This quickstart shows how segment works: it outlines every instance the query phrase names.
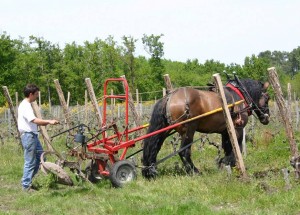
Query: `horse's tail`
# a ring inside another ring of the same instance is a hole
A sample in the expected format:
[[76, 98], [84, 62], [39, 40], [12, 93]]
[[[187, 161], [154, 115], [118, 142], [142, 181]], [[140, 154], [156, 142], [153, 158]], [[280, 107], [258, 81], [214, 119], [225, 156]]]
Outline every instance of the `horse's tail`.
[[[143, 158], [142, 160], [144, 167], [142, 171], [143, 176], [147, 178], [154, 178], [156, 175], [155, 164], [157, 155], [163, 143], [163, 142], [167, 136], [167, 131], [163, 132], [161, 132], [155, 135], [153, 135], [145, 139], [143, 143]], [[166, 127], [168, 126], [168, 121], [166, 115], [166, 97], [165, 97], [161, 99], [155, 104], [151, 117], [150, 122], [150, 124], [147, 133], [148, 134], [150, 133]]]

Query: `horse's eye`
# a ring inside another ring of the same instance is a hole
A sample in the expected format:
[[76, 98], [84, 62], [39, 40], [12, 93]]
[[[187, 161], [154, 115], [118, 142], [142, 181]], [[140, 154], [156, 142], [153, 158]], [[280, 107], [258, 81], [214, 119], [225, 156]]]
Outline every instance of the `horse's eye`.
[[263, 93], [262, 96], [265, 100], [267, 102], [269, 100], [269, 96], [268, 93]]

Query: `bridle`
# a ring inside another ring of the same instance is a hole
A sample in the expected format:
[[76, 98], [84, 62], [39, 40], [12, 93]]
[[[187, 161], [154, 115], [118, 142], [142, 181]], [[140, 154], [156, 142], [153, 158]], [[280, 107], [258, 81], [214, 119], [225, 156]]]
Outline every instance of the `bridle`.
[[261, 115], [262, 115], [266, 114], [269, 109], [268, 105], [267, 105], [269, 98], [269, 97], [268, 93], [264, 92], [262, 92], [261, 97], [259, 97], [264, 99], [264, 103], [265, 103], [263, 106], [259, 107], [258, 106], [256, 103], [255, 106], [253, 109], [255, 111], [259, 111]]
[[[228, 87], [238, 94], [240, 98], [245, 100], [246, 105], [245, 110], [247, 110], [249, 116], [252, 115], [252, 111], [255, 111], [257, 116], [257, 117], [261, 118], [260, 117], [265, 115], [269, 109], [267, 105], [262, 106], [264, 107], [258, 107], [260, 106], [256, 103], [255, 103], [253, 99], [248, 92], [242, 83], [237, 79], [238, 80], [231, 80], [225, 85]], [[264, 98], [266, 105], [269, 98], [268, 93], [264, 92], [262, 92], [260, 98]], [[260, 116], [258, 116], [257, 111], [260, 113]]]

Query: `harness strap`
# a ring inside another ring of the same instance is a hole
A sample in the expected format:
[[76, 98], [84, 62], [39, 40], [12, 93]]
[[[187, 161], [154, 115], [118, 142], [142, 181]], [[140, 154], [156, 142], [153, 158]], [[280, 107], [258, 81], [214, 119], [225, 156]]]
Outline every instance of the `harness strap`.
[[184, 88], [185, 102], [185, 110], [183, 114], [175, 120], [173, 122], [172, 117], [172, 115], [170, 109], [170, 102], [173, 95], [178, 89], [174, 91], [166, 96], [166, 117], [169, 125], [171, 125], [175, 123], [181, 119], [181, 118], [186, 117], [188, 118], [190, 114], [189, 115], [190, 110], [189, 105], [189, 98], [188, 100], [187, 95], [186, 88]]
[[251, 107], [249, 105], [247, 101], [242, 93], [237, 87], [230, 83], [227, 83], [226, 86], [233, 90], [239, 97], [245, 101], [245, 110], [247, 110], [248, 114], [248, 116], [252, 115]]
[[184, 88], [185, 100], [185, 112], [187, 116], [188, 119], [190, 115], [189, 98], [187, 94], [187, 88]]

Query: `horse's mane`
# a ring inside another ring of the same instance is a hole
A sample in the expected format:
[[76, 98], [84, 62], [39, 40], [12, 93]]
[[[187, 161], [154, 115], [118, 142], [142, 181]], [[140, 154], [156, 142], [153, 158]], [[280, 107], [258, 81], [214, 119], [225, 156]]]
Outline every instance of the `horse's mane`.
[[248, 79], [242, 79], [240, 81], [245, 89], [250, 95], [254, 102], [258, 102], [261, 96], [262, 90], [263, 85], [262, 82], [256, 80]]
[[[148, 129], [148, 132], [152, 132], [161, 128], [161, 126], [166, 126], [167, 122], [167, 118], [160, 116], [166, 116], [166, 104], [168, 96], [165, 96], [157, 102], [154, 106], [151, 118], [150, 119], [150, 125]], [[153, 126], [155, 125], [159, 126], [157, 127]], [[148, 139], [150, 139], [149, 137]]]

